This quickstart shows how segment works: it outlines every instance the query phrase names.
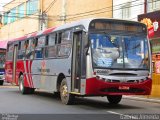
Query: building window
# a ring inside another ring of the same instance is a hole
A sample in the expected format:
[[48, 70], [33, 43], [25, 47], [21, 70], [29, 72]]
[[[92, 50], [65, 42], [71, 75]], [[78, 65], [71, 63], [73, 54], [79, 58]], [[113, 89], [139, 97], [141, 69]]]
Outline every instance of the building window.
[[38, 8], [40, 8], [38, 6], [39, 0], [31, 0], [27, 1], [27, 15], [31, 15], [37, 12], [38, 12]]
[[148, 3], [147, 6], [148, 10], [146, 11], [151, 12], [156, 10], [160, 10], [160, 0], [148, 0], [147, 3]]
[[4, 14], [4, 25], [9, 24], [7, 23], [11, 23], [15, 21], [17, 16], [16, 12], [16, 8], [13, 8], [13, 9], [5, 13]]
[[9, 23], [11, 23], [15, 21], [17, 16], [16, 12], [16, 8], [14, 8], [10, 11], [9, 15], [10, 13], [9, 17], [10, 19]]
[[127, 3], [121, 7], [122, 11], [122, 19], [126, 19], [130, 18], [130, 16], [131, 12], [130, 14], [131, 10], [130, 11], [131, 7], [130, 3]]
[[4, 25], [8, 24], [8, 13], [4, 13], [4, 16], [3, 21]]
[[23, 18], [25, 13], [25, 11], [24, 7], [25, 9], [24, 4], [22, 4], [18, 6], [18, 18]]

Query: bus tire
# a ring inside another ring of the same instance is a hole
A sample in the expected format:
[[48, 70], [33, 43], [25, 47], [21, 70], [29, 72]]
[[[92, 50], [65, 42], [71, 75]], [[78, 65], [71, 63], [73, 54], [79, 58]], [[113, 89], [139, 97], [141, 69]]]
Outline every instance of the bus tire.
[[35, 90], [35, 88], [28, 88], [29, 90], [28, 89], [29, 93], [28, 91], [29, 94], [34, 94]]
[[121, 101], [122, 97], [122, 95], [108, 95], [107, 98], [110, 104], [117, 104]]
[[29, 88], [24, 86], [24, 76], [22, 75], [20, 75], [19, 80], [19, 89], [22, 94], [30, 94], [34, 93], [35, 89], [33, 88]]
[[2, 81], [4, 80], [0, 81], [0, 85], [3, 85], [4, 81]]
[[73, 104], [74, 95], [70, 94], [68, 91], [68, 87], [66, 79], [64, 78], [61, 83], [60, 88], [60, 96], [62, 103], [68, 105]]

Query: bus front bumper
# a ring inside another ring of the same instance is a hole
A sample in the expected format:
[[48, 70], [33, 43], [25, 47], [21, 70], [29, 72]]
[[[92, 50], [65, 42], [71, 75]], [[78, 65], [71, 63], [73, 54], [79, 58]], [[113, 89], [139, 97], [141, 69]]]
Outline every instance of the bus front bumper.
[[127, 83], [107, 82], [100, 80], [95, 79], [97, 78], [91, 78], [86, 80], [86, 95], [104, 96], [107, 95], [149, 95], [151, 94], [152, 80], [150, 79], [148, 79], [142, 82], [138, 83]]

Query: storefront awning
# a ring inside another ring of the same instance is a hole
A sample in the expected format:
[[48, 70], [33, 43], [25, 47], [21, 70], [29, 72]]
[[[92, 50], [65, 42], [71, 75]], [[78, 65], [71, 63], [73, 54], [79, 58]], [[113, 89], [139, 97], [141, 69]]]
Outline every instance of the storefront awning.
[[6, 49], [7, 47], [7, 45], [8, 41], [0, 41], [0, 48], [2, 48]]

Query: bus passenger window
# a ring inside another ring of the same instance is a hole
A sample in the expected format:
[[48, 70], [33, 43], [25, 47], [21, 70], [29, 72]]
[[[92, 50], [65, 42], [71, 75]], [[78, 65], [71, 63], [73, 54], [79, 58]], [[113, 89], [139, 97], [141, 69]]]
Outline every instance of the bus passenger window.
[[19, 44], [18, 55], [18, 59], [23, 59], [25, 56], [25, 41], [21, 41]]
[[22, 49], [21, 48], [21, 42], [19, 42], [18, 46], [18, 50]]
[[35, 43], [35, 39], [30, 39], [29, 41], [29, 45], [26, 51], [26, 58], [29, 59], [33, 59], [34, 57], [34, 51]]
[[50, 46], [46, 48], [45, 53], [45, 57], [47, 58], [56, 57], [56, 46]]
[[13, 44], [11, 44], [8, 46], [7, 59], [8, 60], [12, 60], [13, 56]]
[[52, 33], [54, 34], [50, 34], [48, 37], [48, 44], [46, 48], [45, 49], [45, 57], [48, 58], [52, 57], [56, 57], [56, 48], [55, 44], [56, 40], [56, 34]]
[[56, 47], [58, 47], [57, 51], [58, 50], [57, 52], [59, 57], [66, 57], [70, 55], [71, 49], [71, 39], [72, 41], [71, 35], [71, 31], [70, 30], [66, 30], [68, 31], [63, 31], [65, 32], [61, 33], [61, 44], [60, 44]]
[[58, 44], [60, 44], [62, 40], [62, 33], [59, 33], [58, 36]]
[[68, 31], [64, 31], [62, 34], [62, 39], [61, 43], [71, 43], [72, 38], [71, 35], [72, 37], [71, 32], [70, 30], [66, 30]]
[[46, 36], [42, 36], [38, 38], [37, 45], [35, 49], [35, 58], [39, 58], [37, 59], [43, 58], [44, 55], [43, 54], [44, 49], [45, 45]]
[[36, 48], [35, 51], [35, 58], [39, 58], [37, 59], [42, 58], [43, 58], [43, 48]]
[[65, 57], [66, 55], [66, 57], [70, 55], [71, 49], [71, 45], [69, 44], [61, 44], [63, 45], [59, 45], [58, 48], [58, 56], [61, 57]]
[[48, 37], [48, 45], [51, 46], [55, 45], [56, 37], [56, 35], [54, 34], [50, 34]]

